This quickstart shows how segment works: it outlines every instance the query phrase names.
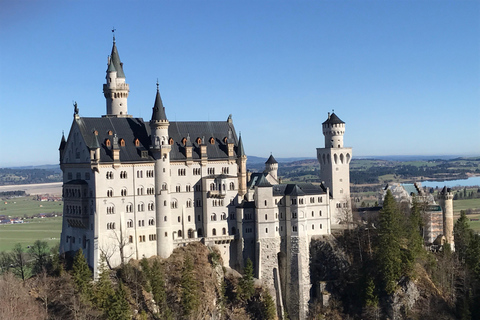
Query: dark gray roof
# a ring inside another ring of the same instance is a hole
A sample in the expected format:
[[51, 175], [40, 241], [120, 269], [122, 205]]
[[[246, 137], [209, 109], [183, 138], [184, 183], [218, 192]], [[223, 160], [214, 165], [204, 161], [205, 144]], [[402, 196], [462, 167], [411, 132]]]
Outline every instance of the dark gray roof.
[[151, 119], [153, 121], [166, 121], [167, 119], [164, 106], [159, 92], [158, 88], [157, 86], [157, 91]]
[[243, 144], [241, 137], [242, 136], [240, 136], [238, 144], [238, 148], [237, 153], [239, 156], [245, 156], [245, 154]]
[[272, 186], [268, 181], [265, 176], [266, 175], [261, 175], [256, 184], [257, 187], [272, 187]]
[[330, 113], [328, 119], [324, 122], [322, 123], [325, 124], [342, 124], [346, 123], [344, 122], [334, 113], [333, 112], [330, 116]]
[[317, 186], [309, 183], [301, 183], [297, 184], [281, 184], [273, 186], [273, 196], [280, 196], [289, 195], [293, 196], [312, 195], [325, 194], [325, 190], [321, 186]]
[[120, 78], [125, 78], [125, 75], [123, 69], [123, 63], [121, 63], [116, 45], [116, 44], [114, 41], [113, 44], [111, 55], [111, 62], [117, 72], [117, 77]]
[[264, 176], [265, 177], [267, 173], [261, 173], [255, 172], [250, 175], [250, 179], [247, 183], [247, 188], [252, 188], [256, 186], [262, 176]]
[[66, 140], [64, 135], [62, 132], [61, 144], [60, 142], [59, 150], [63, 150], [64, 149], [66, 144]]
[[[112, 146], [115, 133], [118, 137], [120, 152], [120, 161], [124, 162], [147, 161], [152, 161], [153, 159], [149, 153], [145, 154], [150, 148], [151, 143], [150, 134], [150, 126], [144, 122], [142, 118], [119, 117], [104, 117], [100, 118], [80, 118], [74, 121], [78, 126], [87, 145], [90, 149], [94, 149], [97, 143], [96, 137], [100, 146], [100, 162], [113, 162], [111, 147], [107, 147], [106, 142], [109, 139]], [[231, 129], [232, 133], [232, 138], [234, 145], [234, 158], [238, 157], [238, 153], [235, 153], [238, 148], [238, 142], [233, 124], [226, 121], [207, 121], [203, 122], [170, 122], [169, 129], [169, 136], [173, 139], [173, 143], [170, 155], [171, 160], [186, 160], [186, 148], [181, 141], [190, 135], [192, 148], [192, 159], [200, 159], [200, 146], [197, 142], [197, 138], [204, 140], [206, 145], [208, 159], [228, 159], [228, 147], [223, 141]], [[98, 131], [98, 136], [95, 137], [94, 131]], [[137, 138], [139, 146], [134, 145]], [[213, 144], [210, 143], [210, 138], [213, 138]], [[121, 140], [124, 140], [124, 146], [122, 146]], [[108, 135], [110, 130], [113, 135]]]
[[273, 156], [274, 155], [270, 155], [270, 156], [265, 163], [266, 164], [274, 164], [278, 163]]

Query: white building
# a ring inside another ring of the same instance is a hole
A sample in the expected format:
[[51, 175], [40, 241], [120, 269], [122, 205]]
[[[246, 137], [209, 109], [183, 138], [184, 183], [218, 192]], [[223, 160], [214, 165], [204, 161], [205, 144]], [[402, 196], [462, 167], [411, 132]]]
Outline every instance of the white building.
[[129, 89], [114, 40], [103, 89], [106, 100], [106, 114], [101, 117], [81, 117], [76, 104], [73, 122], [67, 139], [63, 136], [59, 150], [63, 178], [64, 215], [61, 239], [61, 252], [72, 254], [81, 248], [96, 274], [102, 254], [113, 268], [129, 260], [156, 255], [167, 258], [176, 247], [199, 241], [218, 248], [226, 265], [240, 269], [248, 257], [254, 262], [257, 277], [273, 290], [280, 313], [284, 305], [292, 319], [305, 319], [310, 295], [309, 246], [311, 239], [330, 234], [332, 218], [339, 216], [339, 210], [349, 209], [349, 164], [351, 157], [351, 148], [343, 148], [343, 136], [345, 125], [334, 113], [323, 124], [326, 146], [317, 152], [324, 184], [320, 186], [309, 184], [280, 184], [277, 173], [278, 164], [272, 156], [267, 160], [265, 172], [252, 174], [247, 184], [246, 157], [241, 138], [237, 135], [230, 115], [225, 121], [187, 122], [173, 122], [169, 121], [159, 93], [158, 85], [151, 118], [148, 122], [128, 114], [127, 101]]

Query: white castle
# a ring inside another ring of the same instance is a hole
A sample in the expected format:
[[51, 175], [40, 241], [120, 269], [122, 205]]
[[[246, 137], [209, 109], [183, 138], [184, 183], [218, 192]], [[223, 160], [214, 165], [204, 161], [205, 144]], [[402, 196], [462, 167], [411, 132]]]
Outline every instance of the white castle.
[[96, 276], [102, 255], [112, 268], [130, 260], [157, 255], [166, 259], [175, 248], [197, 241], [219, 249], [226, 266], [241, 270], [248, 257], [254, 263], [256, 275], [274, 293], [279, 315], [286, 309], [292, 319], [305, 319], [310, 298], [309, 244], [311, 240], [331, 233], [332, 228], [339, 227], [350, 208], [349, 164], [352, 157], [352, 149], [343, 147], [345, 124], [333, 112], [322, 125], [326, 148], [317, 148], [322, 184], [280, 184], [277, 176], [278, 164], [272, 155], [267, 161], [264, 172], [248, 174], [246, 166], [247, 159], [241, 139], [237, 135], [230, 115], [226, 121], [205, 121], [169, 122], [160, 95], [158, 85], [151, 118], [148, 122], [128, 114], [127, 101], [129, 89], [114, 39], [103, 88], [106, 101], [106, 115], [99, 117], [80, 117], [76, 103], [74, 117], [67, 140], [63, 135], [59, 150], [63, 181], [64, 209], [60, 252], [69, 254], [82, 249]]

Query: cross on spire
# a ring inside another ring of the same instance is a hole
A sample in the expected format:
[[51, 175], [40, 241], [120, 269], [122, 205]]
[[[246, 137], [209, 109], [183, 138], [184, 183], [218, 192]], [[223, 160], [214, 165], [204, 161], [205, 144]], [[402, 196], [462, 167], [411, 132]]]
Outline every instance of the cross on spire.
[[115, 44], [115, 33], [116, 29], [113, 27], [111, 31], [112, 31], [113, 37], [113, 41]]
[[157, 80], [156, 84], [157, 88], [157, 93], [159, 90], [159, 86], [158, 77]]

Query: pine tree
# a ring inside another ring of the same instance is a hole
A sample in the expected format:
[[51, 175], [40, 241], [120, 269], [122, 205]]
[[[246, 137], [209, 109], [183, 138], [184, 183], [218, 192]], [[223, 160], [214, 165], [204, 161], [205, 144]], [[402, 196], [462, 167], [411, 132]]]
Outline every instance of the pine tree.
[[164, 275], [162, 267], [157, 259], [153, 263], [152, 269], [148, 268], [142, 264], [142, 268], [146, 268], [150, 277], [149, 281], [151, 285], [151, 288], [154, 299], [159, 309], [159, 313], [162, 319], [168, 319], [172, 318], [172, 314], [170, 309], [167, 303], [167, 298], [165, 284]]
[[239, 280], [238, 291], [239, 298], [244, 301], [248, 301], [255, 293], [254, 281], [253, 272], [253, 265], [252, 261], [248, 258], [244, 269], [244, 273], [243, 277]]
[[127, 294], [123, 282], [120, 281], [117, 290], [116, 290], [110, 294], [108, 301], [107, 307], [104, 312], [107, 319], [122, 320], [127, 320], [131, 319], [130, 314], [130, 309], [129, 304], [127, 298]]
[[397, 283], [402, 273], [402, 256], [401, 247], [399, 242], [401, 237], [400, 226], [400, 214], [395, 200], [390, 190], [388, 190], [384, 200], [383, 207], [380, 213], [380, 221], [378, 233], [378, 240], [377, 261], [384, 289], [388, 295], [392, 293], [396, 290]]
[[183, 313], [184, 318], [188, 319], [197, 308], [199, 304], [198, 296], [197, 291], [197, 285], [196, 281], [193, 276], [193, 263], [190, 257], [188, 255], [185, 259], [181, 277], [181, 302]]
[[467, 253], [468, 246], [473, 235], [473, 233], [470, 228], [468, 219], [466, 215], [465, 211], [461, 210], [460, 218], [456, 222], [454, 226], [455, 251], [458, 256], [460, 261], [465, 261]]
[[105, 313], [110, 307], [111, 299], [114, 294], [114, 291], [110, 277], [110, 270], [106, 266], [104, 257], [102, 257], [99, 268], [99, 277], [95, 285], [95, 291], [93, 295], [93, 300], [96, 306]]
[[46, 241], [36, 240], [32, 246], [30, 247], [29, 252], [33, 258], [34, 260], [32, 270], [34, 274], [38, 274], [42, 272], [44, 268], [48, 267], [47, 266], [47, 263], [49, 263], [49, 249], [48, 244]]
[[77, 252], [74, 258], [73, 266], [73, 270], [72, 274], [74, 283], [75, 283], [76, 290], [88, 300], [90, 299], [90, 285], [92, 274], [88, 266], [87, 262], [83, 253], [81, 247]]
[[261, 315], [262, 313], [261, 319], [266, 320], [275, 320], [276, 318], [276, 308], [275, 303], [271, 295], [268, 290], [265, 290], [262, 295], [261, 306]]

